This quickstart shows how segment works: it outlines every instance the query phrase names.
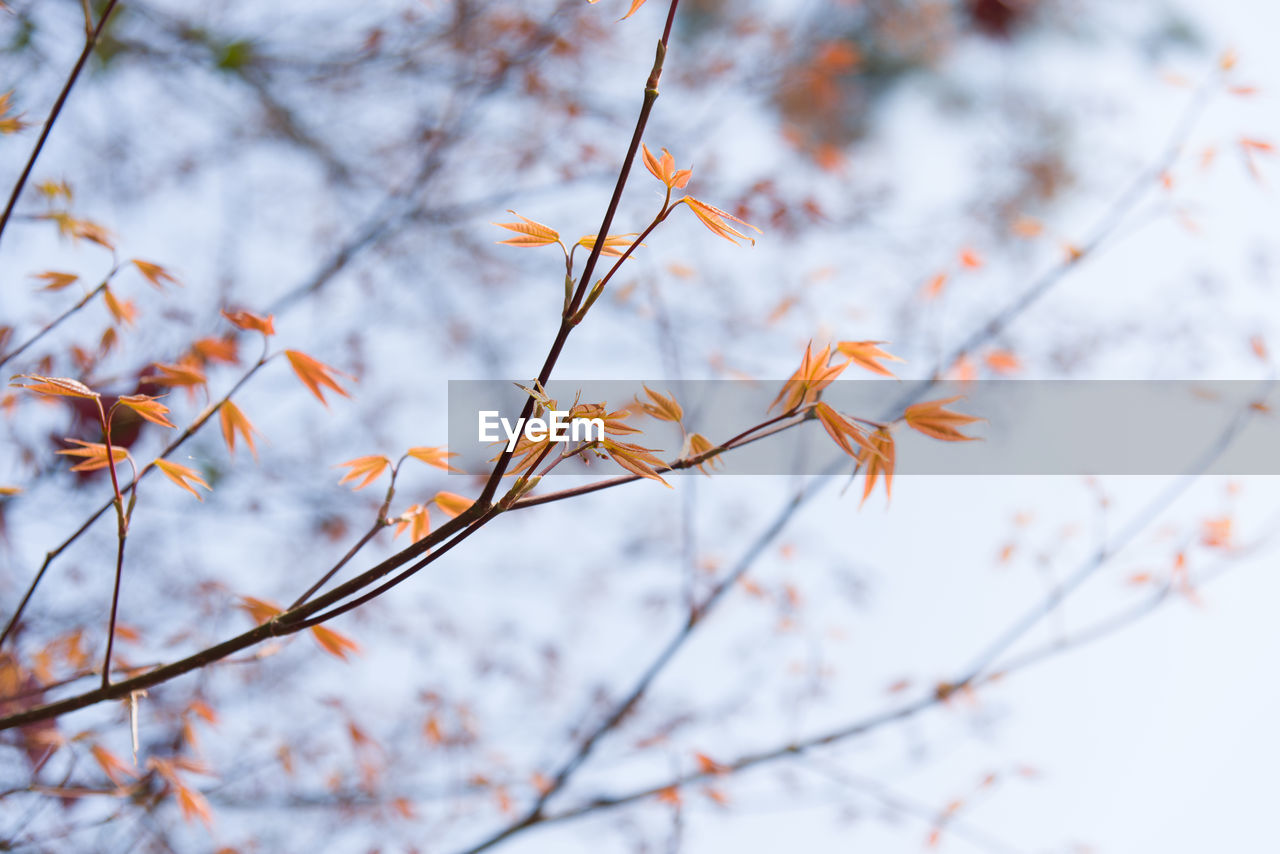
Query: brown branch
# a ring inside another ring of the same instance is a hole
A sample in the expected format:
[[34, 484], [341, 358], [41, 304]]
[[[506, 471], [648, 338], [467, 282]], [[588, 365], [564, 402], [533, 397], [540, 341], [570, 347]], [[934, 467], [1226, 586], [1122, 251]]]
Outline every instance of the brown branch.
[[[0, 636], [0, 647], [14, 631], [32, 596], [52, 564], [61, 554], [75, 542], [105, 513], [115, 504], [114, 497], [101, 505], [83, 521], [81, 525], [57, 546], [46, 554], [40, 567]], [[271, 358], [265, 353], [231, 388], [217, 403], [211, 404], [162, 450], [157, 458], [165, 459], [192, 437], [208, 422], [223, 404], [232, 398]], [[145, 465], [121, 492], [126, 495], [136, 491], [137, 483], [155, 468], [154, 461]]]
[[[680, 0], [671, 0], [663, 36], [658, 43], [655, 61], [646, 84], [641, 108], [629, 147], [621, 165], [614, 190], [574, 293], [563, 313], [558, 331], [537, 378], [538, 384], [545, 387], [570, 333], [575, 325], [573, 319], [591, 285], [591, 281], [621, 199], [632, 166], [639, 150], [648, 119], [659, 93], [657, 87], [660, 78], [672, 24]], [[483, 508], [488, 507], [510, 462], [513, 451], [505, 448], [495, 465], [476, 503]], [[520, 417], [526, 421], [532, 414], [536, 400], [531, 396], [526, 401]]]
[[84, 295], [81, 299], [16, 348], [0, 358], [0, 368], [17, 357], [52, 331], [63, 322], [89, 304], [96, 296], [105, 291], [111, 279], [118, 270], [118, 265], [102, 282], [89, 292]]
[[86, 42], [80, 55], [56, 100], [28, 159], [14, 186], [3, 212], [0, 216], [0, 238], [2, 238], [15, 206], [52, 129], [98, 40], [117, 5], [118, 0], [109, 0], [96, 26], [87, 35]]
[[[1011, 661], [999, 670], [947, 683], [919, 699], [874, 714], [836, 729], [741, 756], [735, 760], [718, 764], [716, 770], [699, 770], [675, 776], [661, 783], [631, 790], [622, 794], [598, 796], [563, 811], [546, 815], [467, 850], [465, 854], [477, 854], [523, 829], [560, 823], [629, 805], [693, 783], [707, 782], [773, 762], [802, 755], [816, 749], [869, 734], [891, 724], [909, 720], [923, 712], [944, 704], [961, 688], [977, 688], [1087, 645], [1137, 624], [1143, 618], [1157, 611], [1162, 603], [1168, 601], [1171, 588], [1165, 587], [1135, 606], [1078, 633], [1070, 638], [1047, 644]], [[1149, 515], [1155, 507], [1165, 508], [1184, 491], [1185, 485], [1180, 481], [1159, 495], [1135, 517], [1135, 522]], [[1083, 563], [1080, 571], [1096, 572], [1099, 555], [1104, 563], [1116, 555], [1127, 538], [1121, 536], [1113, 547], [1103, 549]], [[1275, 535], [1273, 528], [1259, 540], [1259, 545]], [[1040, 609], [1047, 613], [1053, 608], [1047, 598]], [[1209, 571], [1208, 579], [1222, 573]]]

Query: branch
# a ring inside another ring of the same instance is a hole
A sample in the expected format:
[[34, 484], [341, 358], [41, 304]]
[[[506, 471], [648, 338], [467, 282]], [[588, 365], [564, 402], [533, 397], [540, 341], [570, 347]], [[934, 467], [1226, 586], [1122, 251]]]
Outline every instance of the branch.
[[[87, 517], [77, 529], [46, 555], [40, 567], [0, 636], [0, 647], [13, 632], [29, 601], [53, 562], [76, 541], [105, 513], [115, 505], [114, 496]], [[263, 355], [231, 388], [220, 400], [210, 405], [160, 452], [158, 459], [166, 459], [199, 431], [213, 416], [223, 403], [231, 399], [270, 359], [264, 351]], [[155, 468], [154, 461], [144, 466], [132, 480], [121, 490], [121, 494], [133, 493], [136, 489], [138, 482]]]
[[[50, 133], [62, 110], [71, 90], [77, 81], [85, 65], [115, 8], [119, 0], [109, 0], [96, 26], [86, 34], [86, 42], [79, 57], [55, 102], [32, 151], [13, 189], [3, 212], [0, 216], [0, 237], [2, 237], [17, 201], [29, 177]], [[90, 23], [86, 18], [86, 30]]]
[[[720, 764], [716, 770], [700, 770], [678, 775], [658, 784], [635, 789], [621, 794], [599, 796], [574, 807], [542, 817], [526, 826], [557, 824], [635, 803], [692, 783], [713, 781], [718, 778], [780, 760], [805, 754], [813, 750], [869, 734], [887, 725], [909, 720], [923, 712], [946, 703], [960, 687], [975, 688], [998, 680], [1097, 641], [1136, 624], [1159, 609], [1160, 604], [1168, 601], [1171, 588], [1165, 587], [1137, 605], [1109, 619], [1104, 620], [1070, 638], [1048, 644], [1013, 660], [1000, 670], [977, 676], [967, 683], [961, 680], [944, 684], [929, 694], [911, 702], [879, 712], [837, 729], [744, 755], [733, 761]], [[1136, 515], [1135, 520], [1147, 515], [1155, 506], [1164, 506], [1184, 490], [1180, 483], [1175, 483]], [[1273, 526], [1257, 545], [1275, 537], [1277, 529]], [[1103, 549], [1107, 560], [1119, 551], [1118, 542], [1114, 548]], [[1082, 564], [1081, 570], [1096, 570], [1093, 559]], [[495, 842], [467, 850], [467, 854], [481, 851]], [[1217, 577], [1225, 570], [1209, 571], [1208, 578]], [[1052, 609], [1047, 600], [1043, 605], [1046, 613]]]

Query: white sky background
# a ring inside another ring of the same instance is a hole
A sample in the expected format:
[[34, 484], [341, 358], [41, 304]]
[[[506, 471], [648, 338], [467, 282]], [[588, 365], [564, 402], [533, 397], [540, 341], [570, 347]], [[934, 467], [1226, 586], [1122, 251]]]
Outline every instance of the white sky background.
[[[937, 811], [990, 773], [1031, 765], [1035, 780], [1009, 779], [960, 815], [967, 827], [1005, 847], [979, 846], [956, 830], [943, 834], [942, 851], [1261, 851], [1271, 838], [1280, 750], [1272, 604], [1280, 599], [1274, 554], [1263, 552], [1203, 589], [1201, 608], [1175, 601], [1129, 630], [983, 689], [977, 706], [935, 711], [800, 763], [785, 762], [722, 784], [734, 807], [723, 811], [690, 792], [682, 851], [919, 851], [930, 823], [909, 817], [884, 822], [874, 797], [821, 776], [833, 769], [876, 779], [902, 799]], [[691, 749], [726, 758], [867, 715], [890, 702], [885, 686], [910, 677], [915, 693], [956, 673], [1080, 560], [1166, 483], [1156, 478], [1103, 479], [1111, 506], [1101, 514], [1094, 489], [1071, 478], [915, 478], [899, 479], [891, 507], [828, 489], [772, 547], [751, 575], [770, 591], [791, 582], [805, 599], [803, 631], [775, 634], [777, 612], [743, 593], [722, 609], [657, 684], [642, 722], [604, 747], [564, 798], [628, 789], [689, 767]], [[1262, 0], [1181, 3], [1204, 33], [1204, 53], [1172, 57], [1172, 69], [1199, 80], [1227, 46], [1240, 52], [1238, 82], [1260, 87], [1258, 97], [1215, 101], [1174, 170], [1177, 194], [1203, 228], [1195, 238], [1166, 216], [1142, 227], [1076, 273], [1001, 340], [1024, 358], [1031, 376], [1057, 375], [1056, 343], [1083, 334], [1092, 340], [1072, 375], [1103, 378], [1258, 376], [1245, 342], [1255, 332], [1280, 347], [1274, 286], [1277, 163], [1259, 157], [1263, 186], [1247, 174], [1231, 147], [1238, 136], [1280, 140], [1280, 57], [1274, 49], [1280, 8]], [[465, 690], [468, 671], [447, 646], [423, 650], [411, 639], [416, 623], [444, 614], [468, 627], [464, 640], [515, 656], [522, 640], [565, 639], [565, 676], [588, 673], [616, 690], [628, 685], [680, 619], [672, 607], [638, 608], [649, 596], [670, 596], [681, 587], [678, 543], [644, 550], [677, 530], [684, 495], [694, 489], [701, 552], [728, 565], [745, 546], [725, 533], [762, 528], [784, 500], [784, 478], [676, 483], [677, 495], [647, 484], [506, 519], [372, 612], [402, 627], [403, 647], [386, 643], [350, 666], [323, 661], [316, 682], [381, 722], [394, 722], [424, 673]], [[817, 309], [791, 317], [766, 339], [689, 341], [681, 356], [685, 376], [702, 376], [714, 347], [732, 367], [770, 378], [788, 374], [809, 337], [954, 339], [1054, 257], [1054, 246], [997, 257], [919, 318], [880, 308], [874, 294], [901, 295], [981, 234], [957, 205], [982, 179], [969, 144], [992, 130], [938, 110], [936, 92], [908, 86], [892, 96], [851, 170], [893, 176], [894, 202], [848, 240], [826, 234], [801, 250], [814, 269], [837, 262], [843, 271], [807, 292]], [[1099, 49], [1073, 52], [1069, 39], [1032, 37], [1009, 51], [974, 45], [947, 58], [945, 69], [979, 91], [1024, 81], [1043, 98], [1085, 103], [1071, 148], [1081, 183], [1045, 219], [1063, 236], [1083, 234], [1118, 188], [1161, 148], [1187, 97], [1108, 28], [1151, 14], [1152, 3], [1117, 3], [1077, 24]], [[155, 200], [110, 219], [136, 255], [165, 262], [178, 257], [193, 282], [231, 273], [261, 292], [280, 293], [306, 263], [291, 251], [311, 237], [276, 233], [288, 214], [260, 206], [261, 231], [213, 258], [192, 225], [238, 203], [228, 188], [246, 173], [215, 172], [195, 187], [168, 188]], [[529, 329], [495, 329], [492, 354], [444, 361], [418, 401], [374, 429], [339, 403], [329, 422], [284, 377], [253, 403], [276, 452], [297, 419], [333, 460], [442, 440], [444, 377], [533, 371], [551, 337], [553, 318], [533, 316]], [[1261, 535], [1280, 502], [1274, 479], [1240, 477], [1235, 495], [1220, 478], [1202, 483], [1028, 641], [1027, 649], [1136, 601], [1141, 594], [1124, 582], [1134, 571], [1164, 571], [1204, 518], [1232, 512], [1242, 543]], [[751, 143], [767, 126], [744, 97], [700, 98], [667, 79], [647, 140], [670, 148], [714, 189], [788, 165], [774, 143]], [[735, 251], [702, 234], [680, 244], [680, 261], [721, 272], [700, 295], [697, 283], [658, 278], [678, 329], [695, 330], [705, 314], [765, 314], [800, 277], [777, 274], [777, 247]], [[669, 366], [649, 322], [611, 306], [574, 335], [559, 376], [660, 378]], [[542, 768], [564, 753], [561, 724], [582, 715], [588, 694], [578, 685], [532, 719], [500, 693], [473, 696], [508, 757]], [[392, 401], [407, 363], [448, 358], [448, 348], [410, 325], [368, 343], [364, 399]], [[352, 311], [367, 310], [368, 294], [349, 287], [280, 321], [280, 340], [330, 358]], [[267, 529], [194, 530], [194, 542], [236, 563], [259, 548], [281, 554], [280, 531], [302, 523], [303, 509], [275, 504], [257, 514]], [[539, 852], [627, 850], [612, 814], [524, 835], [501, 850]], [[535, 195], [535, 210], [503, 199], [475, 218], [478, 231], [509, 207], [569, 231], [593, 231], [598, 187], [564, 200]], [[598, 98], [632, 97], [647, 68], [657, 7], [633, 19], [638, 49], [597, 81]], [[636, 756], [627, 746], [668, 713], [727, 706], [735, 713], [691, 726], [669, 747]], [[36, 494], [27, 524], [49, 530], [14, 550], [18, 578], [60, 530], [50, 512], [68, 498]], [[260, 154], [236, 166], [271, 188], [305, 192], [320, 179]], [[354, 822], [326, 846], [353, 852], [387, 840], [379, 824]], [[297, 584], [247, 570], [242, 591], [278, 599]], [[232, 756], [254, 721], [230, 721], [210, 740], [217, 755]], [[531, 288], [560, 285], [554, 275], [501, 293], [513, 308], [539, 304]], [[660, 841], [669, 822], [664, 807], [627, 811]], [[447, 850], [483, 835], [494, 815], [452, 828]], [[324, 470], [308, 485], [320, 506], [342, 501]], [[192, 513], [173, 501], [145, 518], [157, 530]], [[448, 780], [447, 761], [423, 753], [421, 784]], [[798, 703], [815, 662], [824, 667], [823, 697]], [[1194, 165], [1206, 143], [1220, 148], [1215, 168], [1202, 176]], [[637, 181], [629, 191], [638, 211], [650, 204], [651, 185]], [[228, 829], [242, 818], [272, 814], [221, 808]], [[337, 626], [360, 638], [369, 625], [359, 615]], [[1213, 566], [1214, 554], [1192, 548], [1192, 570]], [[1006, 566], [996, 556], [1011, 537], [1019, 546]], [[649, 273], [669, 260], [659, 239]], [[933, 353], [917, 352], [909, 368], [923, 371]], [[441, 287], [422, 258], [423, 288]], [[217, 300], [212, 288], [192, 287], [193, 299]], [[865, 594], [849, 596], [849, 577], [867, 583]], [[307, 707], [299, 718], [323, 720], [323, 709]], [[226, 615], [219, 636], [243, 627]], [[32, 257], [56, 249], [31, 242]], [[212, 440], [192, 453], [218, 453]]]

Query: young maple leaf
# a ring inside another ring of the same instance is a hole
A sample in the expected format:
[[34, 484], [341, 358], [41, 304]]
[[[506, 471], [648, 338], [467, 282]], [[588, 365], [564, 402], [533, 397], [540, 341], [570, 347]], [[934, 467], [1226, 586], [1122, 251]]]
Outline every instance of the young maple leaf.
[[145, 379], [155, 384], [170, 387], [186, 387], [192, 389], [203, 386], [207, 382], [203, 369], [193, 362], [185, 360], [176, 364], [155, 363], [151, 366], [158, 372], [146, 376]]
[[359, 654], [361, 648], [355, 641], [333, 630], [321, 625], [310, 627], [316, 640], [325, 651], [341, 659], [346, 660], [349, 653]]
[[[601, 255], [608, 257], [620, 257], [632, 244], [638, 233], [610, 234], [604, 239], [601, 249]], [[593, 249], [598, 238], [596, 234], [583, 236], [577, 241], [577, 245], [581, 246], [589, 251]]]
[[178, 766], [190, 771], [194, 767], [200, 768], [200, 773], [205, 773], [201, 766], [194, 766], [186, 760], [169, 760], [154, 758], [148, 761], [148, 766], [154, 768], [161, 777], [168, 783], [176, 798], [185, 820], [189, 822], [198, 818], [207, 826], [212, 826], [213, 818], [209, 803], [201, 793], [187, 785], [177, 774]]
[[654, 480], [671, 489], [671, 485], [656, 472], [655, 468], [667, 468], [667, 464], [653, 454], [651, 449], [628, 443], [615, 441], [605, 438], [601, 444], [615, 462], [626, 470], [641, 477]]
[[730, 767], [716, 761], [706, 754], [697, 751], [694, 755], [700, 773], [711, 775], [718, 775], [728, 773], [732, 770]]
[[783, 412], [791, 412], [817, 400], [823, 390], [846, 369], [851, 361], [847, 361], [834, 365], [829, 364], [831, 356], [831, 349], [829, 345], [815, 357], [812, 351], [812, 341], [807, 346], [800, 367], [784, 384], [782, 389], [769, 407], [769, 412], [781, 403]]
[[458, 455], [448, 452], [442, 447], [417, 446], [409, 449], [407, 455], [433, 467], [452, 472], [460, 472], [460, 470], [449, 464], [447, 460]]
[[172, 481], [201, 501], [203, 501], [203, 497], [194, 489], [191, 482], [208, 490], [212, 489], [197, 471], [187, 466], [162, 459], [154, 459], [154, 465]]
[[192, 357], [202, 365], [212, 362], [220, 362], [230, 364], [235, 364], [239, 362], [237, 342], [233, 336], [228, 335], [220, 338], [207, 337], [196, 340], [192, 345], [191, 350]]
[[346, 467], [350, 469], [339, 482], [340, 485], [361, 477], [365, 478], [360, 483], [353, 487], [354, 490], [359, 490], [369, 485], [380, 476], [383, 471], [390, 465], [390, 460], [384, 456], [377, 455], [356, 458], [336, 465], [335, 467]]
[[281, 613], [282, 609], [272, 602], [249, 596], [242, 596], [238, 605], [245, 612], [258, 624], [264, 623]]
[[649, 149], [642, 142], [642, 159], [647, 169], [669, 189], [683, 189], [687, 184], [691, 176], [691, 169], [675, 170], [674, 158], [667, 149], [663, 147], [661, 158], [655, 157]]
[[333, 375], [339, 372], [332, 368], [299, 351], [286, 350], [285, 354], [297, 376], [310, 391], [327, 407], [328, 403], [323, 394], [323, 388], [328, 388], [345, 397], [350, 395], [334, 380]]
[[415, 543], [427, 536], [430, 532], [430, 519], [427, 505], [414, 504], [393, 520], [396, 527], [393, 537], [398, 538], [405, 530], [409, 530], [412, 543]]
[[558, 232], [548, 226], [537, 222], [517, 213], [513, 210], [507, 211], [520, 218], [523, 222], [497, 223], [491, 223], [502, 228], [512, 231], [517, 232], [520, 236], [497, 242], [502, 245], [510, 245], [520, 247], [535, 247], [560, 243], [560, 238]]
[[902, 362], [903, 360], [880, 349], [879, 345], [886, 343], [881, 341], [844, 341], [837, 344], [838, 352], [850, 358], [852, 362], [867, 370], [880, 375], [893, 377], [893, 373], [882, 365], [879, 360]]
[[475, 501], [454, 493], [441, 491], [431, 500], [439, 509], [451, 518], [455, 518], [467, 510]]
[[23, 383], [11, 382], [10, 386], [27, 389], [43, 395], [73, 397], [91, 399], [98, 399], [100, 395], [81, 382], [70, 378], [52, 377], [28, 374], [13, 376], [14, 380], [22, 379], [31, 380], [31, 383]]
[[726, 220], [731, 220], [762, 234], [761, 230], [726, 211], [687, 195], [675, 204], [685, 204], [706, 227], [714, 233], [737, 245], [739, 239], [745, 240], [754, 245], [756, 240], [732, 227]]
[[865, 455], [861, 461], [864, 465], [864, 488], [862, 503], [867, 499], [873, 490], [879, 476], [883, 475], [886, 497], [891, 498], [891, 487], [896, 457], [894, 441], [890, 431], [880, 427], [869, 436], [870, 442], [876, 453]]
[[1022, 366], [1020, 359], [1010, 350], [996, 350], [989, 353], [984, 357], [984, 361], [989, 369], [998, 374], [1010, 374], [1018, 372]]
[[166, 282], [180, 286], [180, 282], [169, 270], [159, 265], [138, 259], [131, 259], [134, 265], [148, 282], [157, 289], [163, 290]]
[[240, 409], [231, 400], [226, 400], [219, 406], [219, 416], [222, 435], [230, 453], [234, 455], [237, 433], [242, 437], [253, 455], [257, 460], [256, 449], [252, 435], [257, 431]]
[[635, 402], [640, 409], [651, 417], [660, 420], [678, 423], [683, 419], [683, 410], [673, 396], [665, 396], [643, 385], [644, 390], [651, 401], [645, 402], [636, 397]]
[[58, 228], [60, 235], [77, 240], [84, 239], [108, 249], [114, 250], [114, 236], [104, 227], [91, 221], [77, 219], [64, 212], [55, 212], [38, 215], [35, 219], [53, 221]]
[[[858, 427], [838, 413], [825, 402], [819, 401], [813, 407], [815, 415], [826, 431], [842, 450], [852, 457], [861, 461], [866, 454], [878, 455], [878, 451]], [[861, 447], [856, 452], [850, 443], [850, 438]]]
[[76, 274], [52, 271], [48, 271], [36, 274], [31, 277], [45, 283], [40, 290], [53, 292], [61, 290], [79, 280], [79, 276]]
[[222, 315], [230, 322], [239, 329], [244, 330], [258, 331], [267, 336], [275, 335], [274, 324], [274, 315], [263, 317], [254, 313], [242, 310], [230, 312], [223, 310]]
[[90, 748], [91, 754], [108, 778], [118, 787], [126, 785], [128, 778], [137, 778], [137, 773], [111, 751], [99, 744], [93, 744]]
[[[686, 459], [694, 459], [703, 457], [717, 447], [701, 434], [693, 433], [686, 438], [684, 449], [681, 456]], [[724, 463], [715, 456], [710, 456], [700, 462], [696, 463], [696, 467], [705, 475], [710, 475], [706, 468], [708, 464], [713, 470]]]
[[177, 427], [166, 416], [170, 410], [157, 399], [151, 396], [142, 394], [120, 396], [118, 403], [132, 410], [148, 421], [170, 428]]
[[[625, 20], [633, 15], [637, 10], [643, 6], [646, 0], [632, 0], [631, 5], [628, 11], [620, 20]], [[600, 0], [588, 0], [589, 4], [594, 4]]]
[[136, 318], [137, 312], [135, 304], [131, 301], [120, 301], [110, 287], [105, 287], [102, 292], [104, 301], [115, 323], [132, 326]]
[[[75, 439], [66, 439], [67, 442], [82, 446], [78, 448], [59, 450], [56, 454], [82, 458], [83, 461], [73, 466], [70, 471], [75, 472], [100, 470], [107, 467], [107, 452], [105, 443], [92, 443]], [[117, 464], [127, 459], [129, 455], [125, 448], [112, 446], [112, 460]]]
[[945, 399], [912, 405], [905, 410], [904, 418], [908, 426], [927, 436], [944, 441], [971, 441], [978, 437], [967, 436], [958, 431], [960, 427], [983, 419], [946, 410], [945, 406], [959, 400], [961, 395]]
[[11, 108], [11, 98], [13, 90], [0, 94], [0, 134], [11, 134], [19, 132], [31, 125], [23, 119], [23, 114], [9, 115]]

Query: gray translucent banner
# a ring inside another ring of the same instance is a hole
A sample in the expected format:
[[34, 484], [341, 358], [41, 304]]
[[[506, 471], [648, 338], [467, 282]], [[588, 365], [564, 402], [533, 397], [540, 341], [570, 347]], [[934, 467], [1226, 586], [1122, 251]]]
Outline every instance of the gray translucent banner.
[[[1220, 474], [1280, 474], [1280, 429], [1271, 404], [1279, 404], [1277, 383], [1250, 381], [985, 381], [933, 384], [872, 380], [833, 382], [820, 398], [841, 414], [882, 422], [898, 418], [909, 404], [961, 396], [946, 409], [984, 418], [961, 429], [977, 441], [945, 442], [927, 437], [901, 423], [894, 427], [897, 474], [1095, 475], [1153, 475], [1182, 473], [1211, 451], [1221, 450], [1205, 472]], [[782, 381], [559, 381], [552, 381], [546, 392], [564, 412], [575, 402], [607, 404], [607, 410], [631, 409], [627, 422], [642, 432], [609, 437], [653, 450], [654, 455], [670, 463], [687, 450], [680, 426], [648, 417], [635, 404], [636, 395], [647, 401], [644, 386], [674, 398], [683, 410], [683, 428], [718, 445], [779, 413], [768, 409], [783, 385]], [[510, 435], [497, 418], [514, 428], [528, 395], [512, 381], [449, 381], [448, 439], [456, 467], [469, 474], [484, 473]], [[719, 456], [717, 470], [726, 474], [773, 475], [826, 474], [842, 454], [820, 424], [812, 420]], [[594, 459], [586, 463], [574, 458], [556, 467], [551, 474], [623, 474], [613, 461]], [[482, 412], [488, 424], [494, 442], [480, 439]]]

